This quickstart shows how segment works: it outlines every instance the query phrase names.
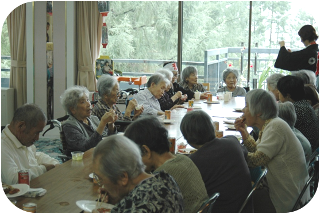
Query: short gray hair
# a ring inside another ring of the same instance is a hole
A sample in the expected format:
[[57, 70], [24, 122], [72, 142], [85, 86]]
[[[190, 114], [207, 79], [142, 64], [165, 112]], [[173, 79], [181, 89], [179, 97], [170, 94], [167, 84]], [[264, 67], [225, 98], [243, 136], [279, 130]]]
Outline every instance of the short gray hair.
[[142, 161], [140, 149], [135, 143], [128, 138], [124, 136], [118, 135], [110, 136], [99, 142], [94, 150], [93, 155], [93, 161], [97, 160], [99, 164], [98, 168], [100, 169], [100, 172], [110, 179], [115, 184], [124, 172], [127, 172], [129, 179], [134, 179], [139, 175], [144, 172], [145, 166]]
[[197, 70], [194, 66], [189, 66], [185, 68], [184, 68], [182, 72], [182, 76], [180, 77], [182, 77], [182, 81], [183, 81], [185, 82], [188, 77], [192, 74], [193, 74], [197, 75], [198, 71]]
[[192, 111], [187, 113], [183, 118], [180, 125], [180, 129], [184, 137], [187, 141], [190, 144], [202, 145], [214, 139], [215, 139], [215, 130], [210, 116], [205, 112], [201, 110], [197, 111]]
[[172, 71], [168, 70], [170, 69], [161, 68], [163, 69], [159, 69], [156, 73], [158, 73], [163, 74], [171, 83], [173, 75]]
[[298, 71], [293, 71], [292, 70], [291, 75], [296, 76], [298, 76], [302, 78], [304, 82], [304, 84], [311, 84], [315, 86], [316, 86], [316, 76], [314, 72], [310, 70], [302, 69]]
[[253, 89], [246, 94], [245, 98], [246, 102], [249, 106], [249, 111], [252, 116], [259, 114], [261, 114], [260, 118], [263, 120], [267, 120], [269, 119], [276, 118], [278, 115], [278, 106], [276, 102], [275, 96], [269, 92], [262, 89]]
[[24, 121], [28, 130], [37, 126], [40, 121], [43, 122], [43, 121], [46, 122], [47, 120], [47, 118], [45, 114], [41, 108], [35, 104], [31, 103], [26, 103], [17, 109], [14, 113], [14, 115], [12, 121], [14, 123], [22, 121]]
[[238, 80], [239, 73], [237, 69], [227, 68], [227, 69], [223, 71], [223, 80], [225, 83], [227, 76], [231, 73], [233, 73], [236, 77]]
[[296, 122], [297, 117], [296, 115], [295, 108], [292, 102], [288, 101], [283, 103], [278, 103], [279, 107], [279, 117], [288, 123], [288, 125], [292, 128], [293, 128]]
[[170, 84], [170, 82], [164, 75], [159, 73], [156, 73], [152, 75], [149, 79], [146, 85], [147, 85], [148, 89], [150, 87], [152, 83], [155, 83], [157, 85], [162, 82], [165, 82], [166, 85]]
[[102, 74], [98, 80], [97, 85], [98, 92], [100, 97], [104, 96], [105, 95], [110, 95], [111, 92], [115, 85], [119, 83], [118, 82], [117, 79], [113, 76], [112, 76], [105, 74], [103, 76]]
[[271, 88], [273, 90], [277, 89], [277, 82], [278, 82], [280, 78], [284, 77], [284, 75], [279, 73], [274, 73], [272, 74], [266, 79], [267, 83]]
[[80, 99], [85, 95], [89, 98], [89, 92], [87, 88], [83, 86], [79, 86], [75, 85], [77, 86], [72, 86], [65, 90], [61, 96], [60, 95], [60, 100], [63, 107], [66, 112], [70, 115], [72, 115], [70, 108], [72, 108], [76, 109], [77, 107], [77, 105]]

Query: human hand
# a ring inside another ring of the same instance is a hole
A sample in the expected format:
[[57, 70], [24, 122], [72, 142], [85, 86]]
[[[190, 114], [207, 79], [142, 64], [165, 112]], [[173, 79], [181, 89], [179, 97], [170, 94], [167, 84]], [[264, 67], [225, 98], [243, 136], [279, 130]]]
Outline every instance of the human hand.
[[135, 107], [139, 105], [138, 104], [136, 100], [137, 99], [133, 99], [129, 101], [127, 108], [128, 111], [133, 112], [131, 111], [135, 110]]
[[284, 41], [280, 41], [279, 43], [280, 47], [285, 46], [285, 42]]
[[107, 112], [102, 116], [101, 121], [102, 121], [106, 124], [110, 122], [114, 123], [117, 119], [117, 115], [113, 109], [110, 109], [109, 112]]
[[105, 189], [103, 185], [101, 186], [103, 187], [99, 187], [98, 192], [99, 193], [98, 198], [99, 198], [101, 202], [108, 203], [109, 200], [108, 193]]
[[205, 92], [200, 94], [200, 99], [207, 99], [208, 97], [209, 92]]
[[133, 118], [137, 118], [139, 116], [143, 113], [144, 109], [143, 104], [140, 108], [140, 109], [137, 110], [135, 109]]
[[189, 95], [185, 94], [183, 96], [182, 94], [181, 100], [184, 101], [189, 97], [187, 96]]
[[182, 92], [181, 91], [177, 91], [174, 96], [173, 96], [175, 100], [181, 98], [182, 96]]
[[47, 171], [51, 170], [51, 169], [55, 168], [55, 165], [51, 164], [47, 164], [43, 163], [44, 164], [40, 164], [45, 166]]

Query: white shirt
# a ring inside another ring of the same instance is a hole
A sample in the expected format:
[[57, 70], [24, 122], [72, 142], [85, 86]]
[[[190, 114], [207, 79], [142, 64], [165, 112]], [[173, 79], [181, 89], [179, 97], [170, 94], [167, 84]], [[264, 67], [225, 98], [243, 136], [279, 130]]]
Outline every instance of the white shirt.
[[145, 114], [149, 114], [157, 116], [157, 113], [162, 111], [158, 99], [147, 89], [146, 89], [139, 91], [136, 95], [135, 94], [133, 98], [137, 100], [138, 105], [143, 105], [144, 109], [142, 115]]
[[41, 152], [36, 152], [36, 148], [34, 145], [27, 147], [21, 144], [16, 137], [12, 134], [7, 125], [3, 131], [1, 135], [1, 179], [3, 183], [10, 185], [18, 183], [18, 171], [28, 169], [29, 171], [29, 180], [31, 180], [46, 172], [46, 167], [42, 163], [55, 165], [60, 163], [59, 161]]

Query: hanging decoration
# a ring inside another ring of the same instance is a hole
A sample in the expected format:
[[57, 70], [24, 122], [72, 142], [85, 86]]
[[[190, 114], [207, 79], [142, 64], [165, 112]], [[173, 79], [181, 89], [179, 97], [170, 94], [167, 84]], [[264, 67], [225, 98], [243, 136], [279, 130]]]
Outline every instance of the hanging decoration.
[[107, 48], [106, 47], [108, 43], [108, 32], [107, 25], [105, 19], [106, 21], [106, 16], [108, 15], [109, 11], [109, 1], [98, 1], [98, 9], [103, 18], [102, 35], [102, 44], [103, 48]]

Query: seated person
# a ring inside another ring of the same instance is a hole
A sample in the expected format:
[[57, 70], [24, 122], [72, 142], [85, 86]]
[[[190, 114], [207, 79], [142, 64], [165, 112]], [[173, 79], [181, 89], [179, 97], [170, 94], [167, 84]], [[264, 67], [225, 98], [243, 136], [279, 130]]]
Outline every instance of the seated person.
[[172, 176], [177, 183], [183, 196], [184, 204], [184, 212], [191, 213], [196, 213], [206, 199], [208, 199], [207, 191], [199, 171], [195, 164], [186, 156], [181, 154], [173, 155], [169, 150], [168, 132], [165, 127], [162, 126], [157, 118], [150, 116], [141, 118], [129, 125], [125, 132], [125, 136], [135, 142], [141, 150], [142, 161], [146, 166], [146, 172], [148, 173], [152, 172], [157, 173], [163, 170]]
[[149, 79], [147, 83], [147, 88], [138, 92], [138, 93], [133, 96], [133, 98], [137, 101], [139, 105], [143, 105], [144, 109], [143, 113], [141, 114], [148, 114], [156, 116], [159, 115], [163, 115], [164, 113], [161, 109], [160, 104], [158, 100], [159, 99], [163, 96], [165, 90], [170, 83], [164, 75], [158, 73], [152, 75]]
[[118, 135], [113, 135], [101, 141], [94, 150], [93, 155], [93, 168], [94, 176], [100, 186], [104, 186], [100, 190], [100, 194], [106, 195], [105, 202], [116, 205], [110, 212], [123, 213], [179, 213], [183, 212], [183, 198], [178, 186], [172, 177], [164, 171], [152, 175], [145, 172], [145, 166], [141, 158], [141, 153], [139, 147], [126, 137]]
[[[179, 75], [178, 72], [179, 72], [175, 62], [166, 62], [168, 63], [164, 63], [163, 67], [166, 69], [170, 70], [173, 74], [173, 75], [171, 83], [172, 83], [171, 87], [167, 93], [169, 96], [169, 97], [173, 96], [175, 92], [181, 91], [183, 95], [187, 95], [187, 99], [184, 101], [187, 101], [193, 98], [195, 98], [194, 94], [196, 94], [192, 91], [187, 89], [185, 89], [178, 84], [177, 81]], [[201, 99], [207, 99], [207, 93], [201, 93], [200, 98]]]
[[266, 79], [268, 91], [272, 92], [274, 95], [277, 101], [279, 101], [279, 92], [277, 88], [277, 82], [280, 81], [278, 80], [284, 76], [285, 75], [278, 73], [274, 73], [272, 74]]
[[239, 74], [239, 72], [235, 69], [227, 68], [223, 73], [223, 80], [225, 83], [227, 85], [223, 87], [218, 89], [217, 92], [232, 92], [232, 96], [234, 97], [241, 96], [245, 96], [246, 92], [244, 88], [237, 86], [236, 86]]
[[88, 98], [89, 96], [89, 92], [86, 87], [80, 86], [72, 86], [64, 91], [60, 98], [61, 98], [61, 103], [65, 111], [69, 114], [69, 118], [62, 123], [62, 128], [66, 138], [67, 148], [66, 153], [69, 157], [72, 151], [85, 151], [96, 146], [102, 138], [117, 132], [114, 123], [117, 119], [117, 115], [113, 109], [103, 115], [100, 121], [97, 116], [91, 115], [91, 104]]
[[277, 87], [280, 93], [279, 96], [280, 101], [283, 102], [289, 101], [293, 103], [297, 116], [297, 120], [295, 126], [309, 141], [311, 145], [313, 153], [319, 146], [319, 122], [317, 118], [314, 110], [310, 104], [305, 98], [305, 93], [303, 80], [299, 77], [288, 75], [286, 76], [281, 78], [277, 83]]
[[172, 83], [171, 83], [173, 76], [172, 72], [167, 69], [161, 69], [156, 72], [164, 75], [170, 82], [170, 83], [167, 87], [163, 95], [160, 99], [158, 99], [162, 111], [169, 110], [171, 110], [175, 108], [179, 108], [179, 107], [183, 108], [183, 105], [179, 105], [180, 101], [183, 103], [186, 99], [186, 97], [182, 95], [182, 93], [183, 92], [179, 91], [173, 94], [175, 95], [170, 96], [169, 91], [172, 87]]
[[311, 105], [315, 112], [318, 119], [319, 119], [319, 95], [317, 91], [315, 86], [311, 84], [305, 84], [304, 86], [305, 94], [305, 98]]
[[52, 169], [59, 163], [59, 161], [41, 152], [37, 152], [34, 142], [38, 140], [40, 132], [42, 132], [44, 127], [46, 126], [47, 118], [43, 111], [36, 104], [24, 104], [15, 111], [13, 118], [10, 124], [8, 124], [2, 132], [1, 137], [1, 182], [8, 185], [18, 184], [18, 171], [23, 170], [29, 170], [29, 181]]
[[[238, 140], [235, 136], [226, 136], [220, 139], [215, 137], [215, 130], [210, 116], [205, 112], [201, 110], [188, 112], [182, 119], [180, 127], [182, 133], [189, 145], [197, 149], [197, 151], [189, 156], [198, 168], [206, 187], [208, 195], [213, 195], [216, 191], [221, 194], [215, 203], [212, 212], [223, 213], [234, 213], [239, 212], [242, 205], [252, 188], [251, 183], [251, 179], [249, 169], [246, 162], [244, 152]], [[250, 200], [244, 208], [243, 212], [252, 212], [252, 204]]]
[[198, 72], [196, 68], [192, 66], [189, 66], [185, 68], [184, 69], [182, 72], [182, 79], [180, 83], [179, 84], [183, 89], [192, 91], [193, 92], [199, 91], [200, 92], [205, 92], [205, 89], [203, 85], [197, 82], [198, 76], [197, 78]]
[[306, 160], [307, 165], [308, 165], [311, 154], [312, 154], [310, 142], [308, 140], [301, 132], [294, 127], [297, 117], [294, 106], [293, 105], [291, 102], [288, 101], [283, 103], [278, 103], [279, 107], [279, 113], [278, 117], [282, 119], [288, 123], [293, 132], [300, 142], [303, 148]]
[[[92, 110], [92, 114], [96, 116], [101, 120], [101, 119], [105, 113], [110, 111], [110, 109], [113, 109], [117, 115], [118, 119], [118, 120], [131, 121], [137, 118], [143, 111], [143, 107], [142, 107], [138, 110], [136, 110], [137, 105], [138, 105], [135, 99], [130, 100], [126, 109], [124, 114], [124, 116], [116, 105], [117, 100], [118, 102], [119, 94], [119, 85], [117, 79], [113, 76], [103, 74], [99, 79], [97, 85], [100, 98], [96, 104], [94, 106]], [[134, 111], [134, 115], [132, 119], [131, 117], [131, 112]]]
[[[300, 143], [287, 123], [281, 119], [277, 117], [278, 113], [278, 106], [275, 97], [270, 93], [262, 89], [253, 89], [246, 94], [242, 117], [235, 120], [235, 127], [241, 134], [244, 145], [249, 152], [246, 159], [248, 166], [253, 168], [263, 166], [268, 170], [266, 177], [267, 185], [260, 189], [256, 189], [253, 193], [254, 212], [280, 212], [285, 213], [290, 212], [309, 177], [308, 173], [303, 149]], [[255, 126], [260, 130], [257, 142], [249, 134], [247, 130], [247, 126]], [[308, 190], [302, 199], [302, 201], [309, 199]], [[280, 101], [281, 99], [281, 92], [279, 88], [279, 84], [282, 78], [278, 81], [278, 88], [280, 92]]]

